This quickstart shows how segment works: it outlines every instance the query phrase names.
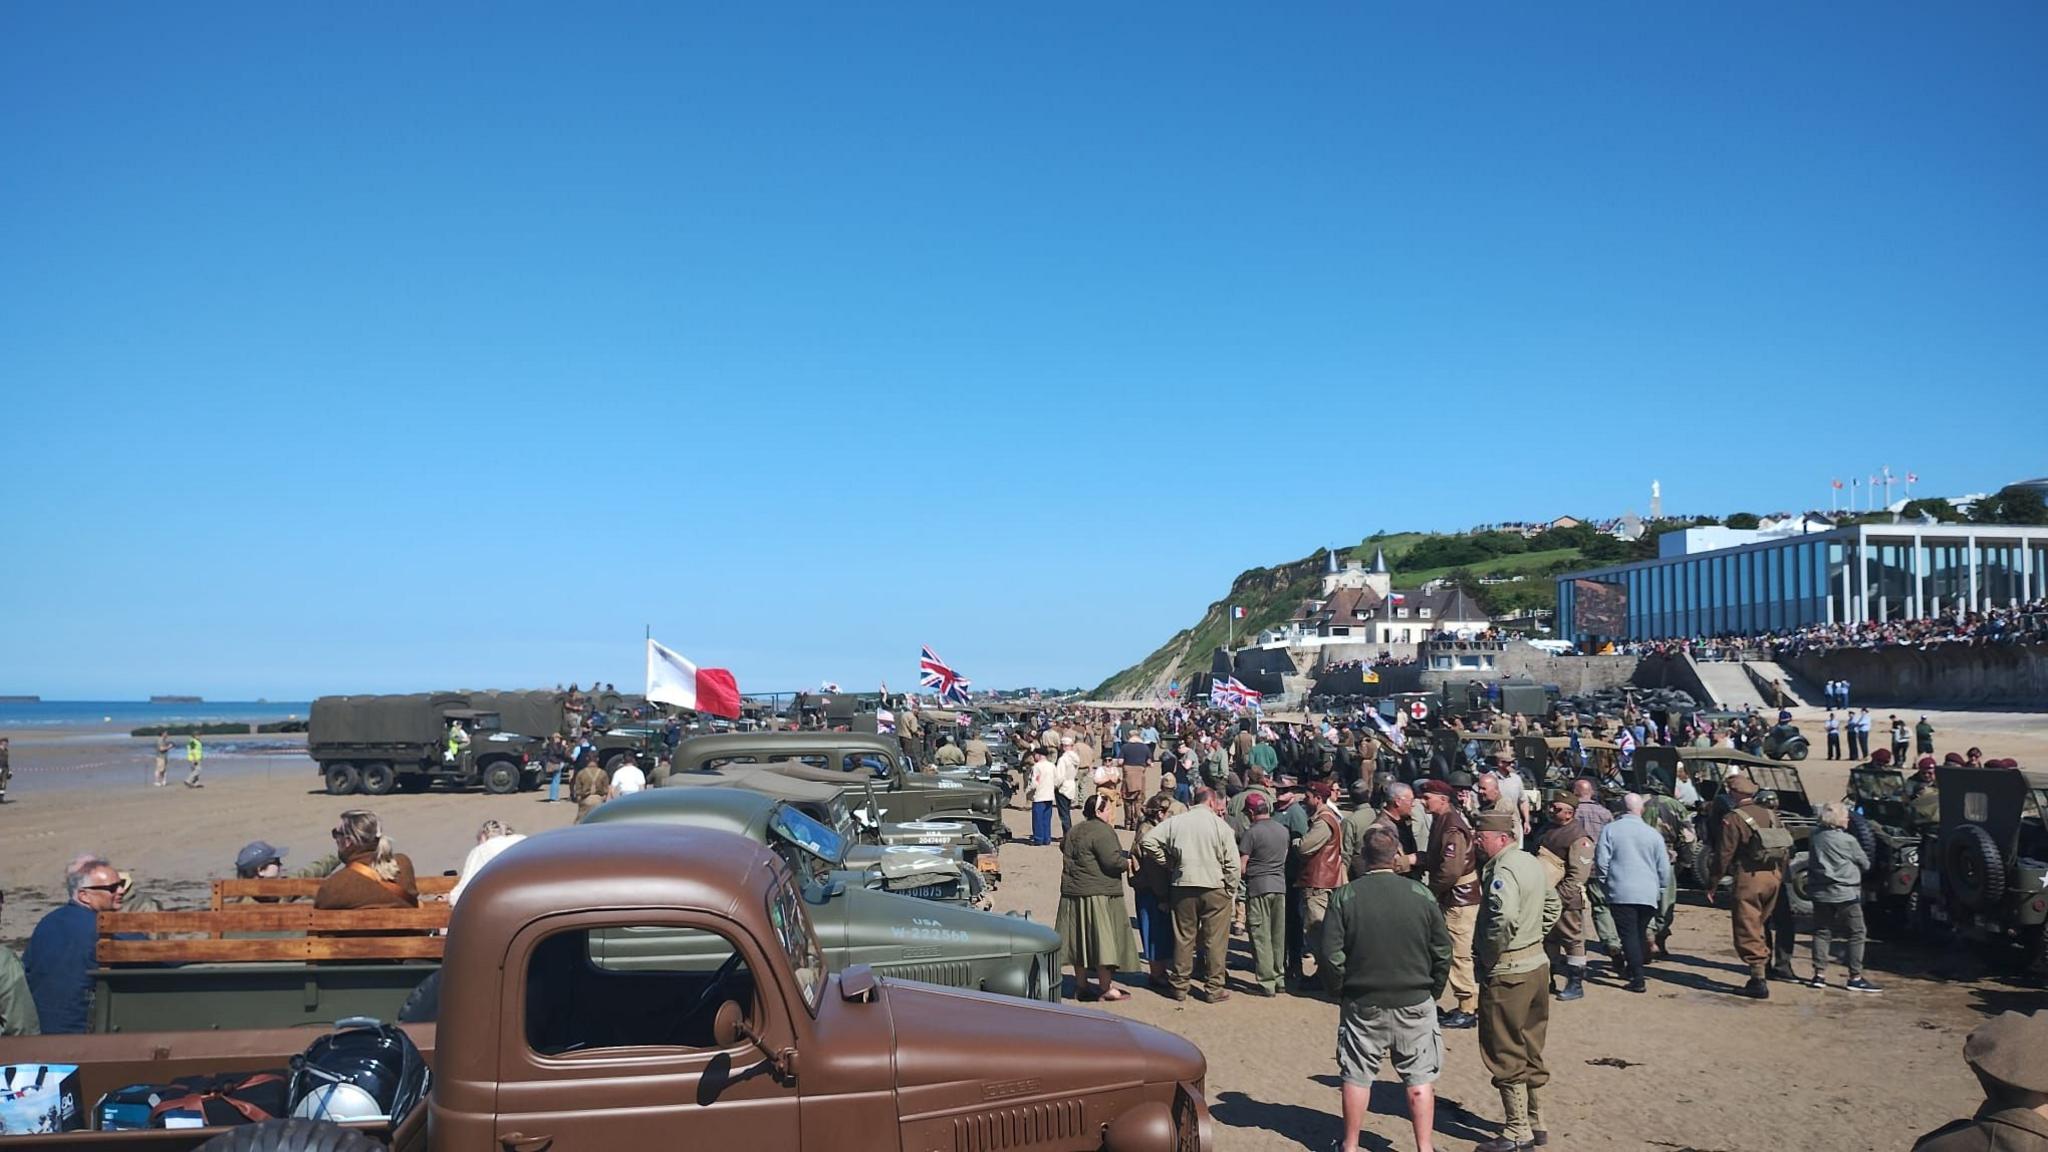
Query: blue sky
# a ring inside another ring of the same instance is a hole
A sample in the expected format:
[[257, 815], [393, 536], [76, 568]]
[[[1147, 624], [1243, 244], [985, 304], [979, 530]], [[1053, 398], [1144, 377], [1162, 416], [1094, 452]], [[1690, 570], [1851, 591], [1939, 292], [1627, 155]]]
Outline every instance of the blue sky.
[[753, 689], [911, 681], [922, 642], [985, 685], [1094, 683], [1184, 626], [1241, 571], [1375, 531], [1641, 509], [1659, 478], [1668, 511], [1824, 506], [1830, 476], [1917, 470], [1924, 492], [1966, 492], [2037, 474], [2048, 355], [2048, 9], [2040, 5], [1542, 5], [1453, 10], [1375, 4], [1231, 5], [86, 5], [0, 5], [0, 484], [0, 693], [269, 695], [639, 679], [641, 628]]

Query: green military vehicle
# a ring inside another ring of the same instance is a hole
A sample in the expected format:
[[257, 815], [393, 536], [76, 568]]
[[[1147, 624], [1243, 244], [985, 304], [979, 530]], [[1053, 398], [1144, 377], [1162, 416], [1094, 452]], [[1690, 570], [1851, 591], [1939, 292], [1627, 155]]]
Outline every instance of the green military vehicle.
[[772, 797], [740, 788], [656, 789], [620, 798], [599, 807], [585, 822], [645, 822], [723, 828], [767, 844], [788, 861], [796, 874], [815, 878], [805, 892], [813, 925], [833, 971], [858, 963], [870, 964], [877, 973], [1042, 1000], [1058, 1000], [1062, 941], [1053, 929], [1020, 916], [1004, 915], [893, 890], [882, 863], [862, 864], [849, 857], [849, 844], [835, 831]]
[[672, 757], [671, 784], [695, 772], [716, 771], [731, 774], [755, 765], [795, 778], [837, 784], [864, 796], [871, 780], [881, 810], [876, 819], [893, 822], [945, 821], [972, 824], [981, 834], [999, 843], [1008, 836], [1002, 820], [1003, 796], [995, 785], [914, 771], [892, 737], [871, 734], [813, 731], [792, 733], [734, 733], [693, 737], [680, 742]]
[[[440, 781], [461, 786], [479, 785], [492, 794], [506, 794], [538, 787], [540, 770], [536, 758], [543, 741], [531, 735], [505, 730], [497, 711], [477, 708], [467, 692], [402, 695], [327, 696], [312, 702], [307, 747], [331, 795], [385, 795], [395, 790], [420, 791]], [[451, 748], [449, 734], [456, 723], [467, 736], [467, 744]]]
[[[1778, 819], [1800, 845], [1810, 837], [1818, 818], [1798, 769], [1790, 764], [1726, 748], [1671, 748], [1655, 746], [1636, 750], [1634, 757], [1632, 788], [1675, 794], [1676, 768], [1682, 763], [1701, 802], [1694, 821], [1700, 849], [1690, 874], [1679, 877], [1703, 888], [1712, 873], [1722, 819], [1730, 809], [1722, 787], [1731, 766], [1739, 769], [1759, 788], [1776, 792]], [[1794, 870], [1802, 872], [1803, 853], [1795, 857]]]
[[2037, 978], [2048, 978], [2048, 773], [1991, 767], [1943, 766], [1936, 771], [1940, 823], [1924, 843], [1919, 876], [1924, 924], [1932, 935], [1947, 931], [1970, 941], [2019, 945], [2027, 973]]
[[[614, 712], [591, 710], [583, 735], [593, 746], [600, 765], [609, 773], [626, 759], [633, 759], [643, 767], [652, 767], [665, 747], [663, 721], [618, 719], [616, 711], [628, 705], [616, 702]], [[541, 738], [569, 732], [568, 694], [559, 690], [468, 692], [472, 707], [498, 712], [504, 730]], [[592, 705], [608, 699], [618, 702], [616, 695], [608, 697], [585, 698]]]
[[1809, 743], [1798, 727], [1785, 719], [1772, 726], [1765, 734], [1762, 745], [1763, 755], [1768, 759], [1802, 761], [1807, 759], [1810, 751]]
[[1867, 765], [1850, 769], [1847, 801], [1852, 807], [1852, 829], [1873, 865], [1866, 875], [1865, 898], [1879, 920], [1895, 931], [1913, 931], [1922, 917], [1919, 881], [1921, 846], [1926, 822], [1915, 814], [1909, 798], [1907, 776], [1895, 768]]

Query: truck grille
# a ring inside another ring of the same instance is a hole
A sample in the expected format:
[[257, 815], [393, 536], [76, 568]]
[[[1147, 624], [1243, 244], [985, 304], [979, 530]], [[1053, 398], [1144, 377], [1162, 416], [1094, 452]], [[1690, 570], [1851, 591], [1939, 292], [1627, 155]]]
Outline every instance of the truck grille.
[[969, 965], [964, 962], [900, 963], [874, 966], [877, 972], [886, 976], [956, 987], [970, 987]]
[[1084, 1106], [1081, 1100], [1068, 1100], [1020, 1107], [954, 1119], [955, 1152], [992, 1152], [1074, 1139], [1081, 1134], [1084, 1124]]

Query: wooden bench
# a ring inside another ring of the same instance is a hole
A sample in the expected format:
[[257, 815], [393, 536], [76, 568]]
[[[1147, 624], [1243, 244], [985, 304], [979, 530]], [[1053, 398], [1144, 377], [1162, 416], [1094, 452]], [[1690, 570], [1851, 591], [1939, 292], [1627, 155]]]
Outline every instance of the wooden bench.
[[215, 880], [209, 910], [103, 913], [98, 917], [96, 954], [100, 965], [268, 962], [437, 960], [442, 957], [451, 908], [444, 899], [455, 878], [438, 876], [419, 879], [423, 904], [417, 908], [320, 910], [310, 903], [320, 884], [316, 879]]

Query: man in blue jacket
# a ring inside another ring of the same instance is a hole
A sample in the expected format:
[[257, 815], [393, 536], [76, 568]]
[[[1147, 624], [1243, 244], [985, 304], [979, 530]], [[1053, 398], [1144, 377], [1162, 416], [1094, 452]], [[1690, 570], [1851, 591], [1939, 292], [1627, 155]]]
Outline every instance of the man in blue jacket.
[[68, 873], [65, 880], [70, 901], [46, 914], [34, 929], [22, 961], [44, 1035], [81, 1034], [89, 1032], [93, 987], [92, 973], [96, 965], [97, 918], [100, 913], [117, 909], [122, 883], [118, 872], [104, 860], [94, 860], [87, 866]]
[[1646, 802], [1641, 795], [1632, 792], [1625, 797], [1625, 812], [1601, 829], [1595, 853], [1595, 873], [1602, 878], [1622, 946], [1628, 991], [1639, 993], [1646, 991], [1643, 969], [1646, 946], [1646, 928], [1658, 905], [1661, 892], [1671, 878], [1671, 863], [1664, 837], [1641, 818]]

